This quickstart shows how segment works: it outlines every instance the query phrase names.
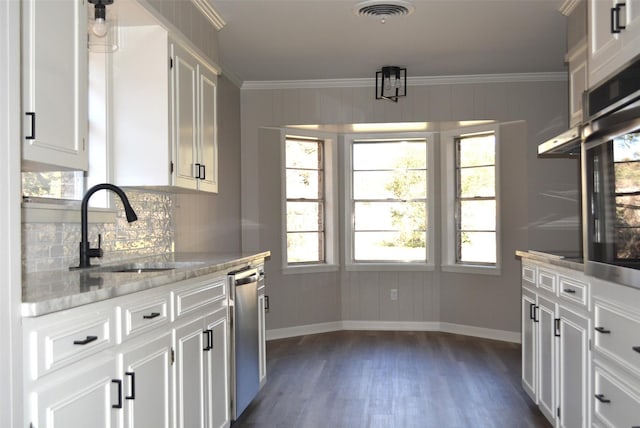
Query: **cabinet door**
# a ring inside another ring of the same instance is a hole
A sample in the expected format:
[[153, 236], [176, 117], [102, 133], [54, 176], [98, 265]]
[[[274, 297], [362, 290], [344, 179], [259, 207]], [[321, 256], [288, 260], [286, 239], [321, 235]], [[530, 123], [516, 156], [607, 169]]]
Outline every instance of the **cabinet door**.
[[636, 54], [640, 53], [640, 46], [638, 46], [640, 39], [640, 0], [627, 0], [623, 2], [626, 5], [622, 8], [622, 12], [625, 23], [625, 27], [623, 38], [623, 44], [626, 49], [632, 50], [625, 56], [630, 59], [636, 56]]
[[199, 140], [198, 163], [200, 166], [198, 185], [200, 190], [211, 192], [218, 192], [218, 157], [217, 134], [216, 85], [216, 76], [205, 66], [198, 66], [199, 92]]
[[176, 348], [175, 373], [175, 402], [177, 417], [177, 428], [205, 427], [205, 374], [204, 351], [207, 346], [207, 333], [204, 329], [204, 323], [201, 317], [175, 329], [175, 344]]
[[194, 57], [179, 45], [173, 43], [173, 74], [172, 78], [173, 88], [173, 97], [172, 102], [175, 162], [174, 168], [175, 184], [180, 187], [196, 189], [197, 185], [195, 172], [197, 139], [196, 126], [197, 116], [196, 112], [197, 84], [197, 63]]
[[170, 428], [171, 424], [171, 399], [172, 395], [171, 366], [171, 353], [172, 337], [170, 331], [166, 331], [162, 336], [149, 340], [136, 341], [132, 347], [121, 354], [123, 386], [124, 410], [124, 427], [130, 428], [139, 427]]
[[536, 365], [537, 353], [536, 338], [537, 326], [535, 321], [536, 305], [536, 294], [527, 289], [522, 288], [521, 314], [522, 318], [521, 322], [522, 330], [522, 384], [524, 389], [533, 401], [537, 403], [536, 394]]
[[88, 170], [88, 159], [85, 145], [87, 129], [87, 81], [87, 7], [85, 1], [75, 0], [27, 0], [23, 3], [23, 107], [25, 115], [23, 149], [23, 158], [28, 165], [29, 161], [50, 165], [55, 169]]
[[548, 299], [538, 296], [538, 309], [537, 313], [538, 321], [538, 373], [537, 394], [539, 407], [542, 412], [549, 421], [553, 422], [556, 414], [556, 387], [555, 383], [556, 377], [556, 324], [555, 320], [556, 308], [556, 304]]
[[29, 421], [34, 427], [43, 428], [115, 428], [119, 426], [118, 422], [122, 409], [111, 407], [122, 402], [122, 396], [117, 384], [112, 383], [115, 378], [115, 361], [107, 359], [97, 364], [78, 363], [70, 367], [54, 377], [51, 382], [46, 383], [46, 387], [37, 389], [30, 394], [29, 403], [34, 403], [37, 408], [32, 410]]
[[576, 126], [583, 121], [583, 93], [588, 89], [587, 47], [584, 44], [583, 47], [577, 49], [569, 60], [569, 123], [571, 127]]
[[230, 422], [229, 359], [229, 341], [227, 317], [227, 307], [217, 311], [209, 317], [206, 328], [211, 332], [212, 338], [211, 349], [205, 352], [205, 359], [207, 363], [207, 397], [208, 412], [207, 428], [217, 428], [229, 426]]
[[558, 313], [560, 320], [559, 359], [559, 391], [558, 404], [560, 409], [559, 426], [563, 428], [579, 428], [588, 426], [589, 397], [589, 353], [588, 349], [589, 331], [590, 320], [560, 305]]

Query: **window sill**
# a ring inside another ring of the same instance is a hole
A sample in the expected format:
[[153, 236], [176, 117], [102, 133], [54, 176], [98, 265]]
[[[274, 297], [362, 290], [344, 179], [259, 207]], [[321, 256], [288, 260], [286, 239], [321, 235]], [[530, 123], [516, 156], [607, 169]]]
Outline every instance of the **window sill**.
[[[35, 202], [22, 203], [22, 223], [81, 223], [81, 216], [80, 203], [64, 204], [51, 204]], [[115, 223], [116, 219], [116, 214], [115, 210], [104, 208], [89, 208], [88, 222], [92, 224], [97, 223]]]
[[442, 265], [440, 269], [444, 272], [474, 274], [501, 276], [501, 270], [499, 266], [486, 266], [472, 265], [456, 264], [454, 265]]
[[284, 266], [282, 272], [285, 275], [297, 274], [318, 273], [331, 272], [335, 272], [339, 271], [340, 266], [336, 264], [320, 264], [316, 265], [310, 264], [308, 265]]
[[423, 263], [352, 263], [346, 265], [346, 270], [349, 271], [434, 271], [434, 265]]

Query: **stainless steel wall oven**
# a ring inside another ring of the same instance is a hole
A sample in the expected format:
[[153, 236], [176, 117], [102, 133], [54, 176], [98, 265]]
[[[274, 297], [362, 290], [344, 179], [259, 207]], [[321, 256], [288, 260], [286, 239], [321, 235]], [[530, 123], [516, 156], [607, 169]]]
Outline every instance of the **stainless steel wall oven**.
[[587, 98], [589, 121], [583, 129], [582, 162], [584, 204], [583, 202], [585, 270], [587, 274], [608, 280], [640, 288], [640, 59], [635, 62], [589, 93]]

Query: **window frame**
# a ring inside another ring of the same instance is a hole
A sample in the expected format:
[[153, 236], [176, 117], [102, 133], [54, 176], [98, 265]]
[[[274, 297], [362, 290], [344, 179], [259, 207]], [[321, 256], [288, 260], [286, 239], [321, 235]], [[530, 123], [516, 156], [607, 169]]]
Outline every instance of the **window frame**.
[[[338, 210], [337, 187], [338, 179], [337, 156], [337, 135], [333, 133], [309, 130], [282, 128], [280, 137], [281, 181], [281, 216], [282, 268], [283, 274], [289, 274], [323, 272], [333, 272], [339, 270], [338, 227]], [[286, 138], [297, 138], [304, 139], [315, 139], [323, 141], [324, 195], [324, 262], [314, 263], [289, 263], [287, 248], [287, 204], [286, 181]]]
[[[344, 134], [344, 144], [342, 144], [344, 162], [342, 166], [344, 177], [343, 219], [344, 223], [343, 246], [345, 250], [345, 258], [344, 263], [346, 271], [367, 271], [373, 269], [377, 271], [431, 271], [435, 269], [435, 242], [436, 238], [434, 230], [434, 203], [436, 198], [434, 185], [435, 171], [434, 141], [436, 134], [429, 132], [387, 132], [383, 133], [362, 133]], [[354, 257], [354, 237], [355, 229], [353, 207], [354, 200], [353, 195], [353, 161], [352, 157], [354, 141], [378, 140], [382, 141], [389, 140], [416, 139], [421, 138], [426, 140], [427, 170], [427, 196], [426, 200], [427, 218], [426, 261], [409, 261], [405, 262], [396, 260], [382, 261], [356, 261]]]
[[[500, 133], [498, 124], [487, 125], [450, 130], [441, 133], [440, 140], [442, 150], [441, 157], [441, 176], [442, 180], [441, 197], [441, 224], [442, 236], [441, 249], [442, 253], [441, 268], [442, 272], [452, 272], [497, 275], [501, 275], [501, 223], [500, 214], [501, 210], [500, 187]], [[457, 221], [458, 198], [457, 191], [457, 176], [456, 157], [457, 141], [460, 137], [489, 133], [495, 133], [495, 154], [494, 165], [495, 171], [496, 235], [496, 264], [473, 262], [466, 263], [457, 261], [458, 238]]]

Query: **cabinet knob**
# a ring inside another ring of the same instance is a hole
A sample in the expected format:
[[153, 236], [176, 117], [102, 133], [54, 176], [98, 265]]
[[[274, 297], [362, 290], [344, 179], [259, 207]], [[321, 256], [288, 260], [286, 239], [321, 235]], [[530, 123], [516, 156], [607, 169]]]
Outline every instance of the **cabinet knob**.
[[152, 319], [157, 317], [161, 315], [159, 312], [152, 312], [152, 313], [147, 315], [143, 315], [143, 319]]
[[636, 352], [640, 353], [640, 346], [633, 346], [632, 349]]
[[82, 340], [76, 340], [73, 342], [75, 346], [76, 345], [86, 345], [92, 342], [97, 340], [99, 338], [96, 336], [86, 336], [86, 338]]
[[566, 289], [562, 290], [566, 293], [571, 294], [575, 294], [576, 292], [576, 290], [568, 288], [564, 288]]
[[611, 402], [611, 400], [607, 399], [604, 394], [595, 394], [595, 398], [601, 402], [606, 404]]
[[610, 330], [604, 327], [595, 327], [595, 330], [600, 333], [605, 334], [610, 334], [611, 332]]

